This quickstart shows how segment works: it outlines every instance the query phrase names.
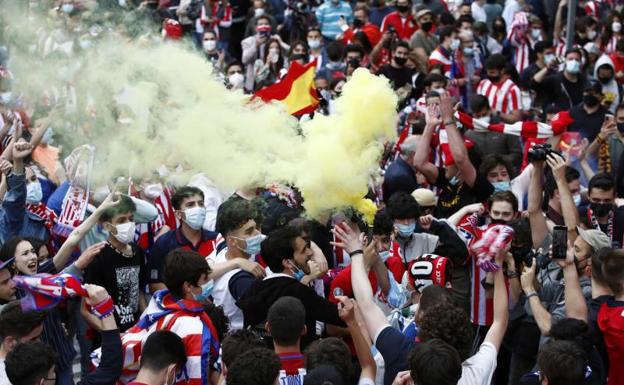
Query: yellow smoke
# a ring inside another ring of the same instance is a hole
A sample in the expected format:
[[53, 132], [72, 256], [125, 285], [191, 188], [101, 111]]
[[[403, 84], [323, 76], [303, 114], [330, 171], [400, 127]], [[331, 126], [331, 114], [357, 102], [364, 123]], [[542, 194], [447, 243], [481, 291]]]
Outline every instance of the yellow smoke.
[[[15, 86], [32, 105], [51, 89], [62, 94], [70, 81], [76, 96], [64, 112], [64, 118], [54, 123], [57, 142], [64, 144], [66, 152], [78, 144], [91, 143], [96, 147], [95, 172], [100, 180], [122, 174], [135, 178], [148, 175], [163, 164], [201, 171], [211, 178], [223, 192], [243, 186], [261, 186], [274, 181], [293, 183], [302, 191], [307, 214], [317, 218], [336, 208], [354, 206], [368, 216], [372, 213], [370, 205], [361, 201], [367, 190], [367, 182], [378, 166], [383, 140], [394, 135], [396, 98], [387, 81], [360, 68], [345, 86], [336, 106], [337, 114], [329, 117], [318, 115], [301, 126], [277, 104], [249, 103], [249, 96], [227, 90], [212, 72], [212, 68], [202, 56], [184, 44], [162, 42], [155, 38], [143, 38], [140, 43], [116, 37], [91, 39], [91, 46], [70, 56], [54, 53], [41, 57], [41, 45], [34, 50], [21, 45], [35, 42], [19, 38], [10, 64], [17, 80]], [[40, 35], [45, 24], [30, 18], [30, 37]], [[13, 14], [10, 25], [18, 29], [24, 26], [22, 21]]]

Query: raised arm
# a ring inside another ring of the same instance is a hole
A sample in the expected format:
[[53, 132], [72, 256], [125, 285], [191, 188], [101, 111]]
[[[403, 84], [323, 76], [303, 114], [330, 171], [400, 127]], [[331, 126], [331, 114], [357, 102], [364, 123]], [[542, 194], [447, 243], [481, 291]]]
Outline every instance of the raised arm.
[[433, 164], [429, 160], [431, 142], [435, 128], [439, 126], [441, 120], [437, 117], [439, 112], [439, 107], [435, 105], [429, 105], [426, 116], [426, 124], [422, 135], [417, 144], [417, 148], [413, 159], [414, 167], [425, 176], [427, 180], [430, 184], [434, 184], [438, 178], [438, 168]]
[[533, 170], [530, 181], [528, 199], [528, 211], [532, 238], [533, 248], [537, 248], [541, 246], [548, 233], [548, 227], [541, 207], [542, 203], [542, 180], [544, 165], [543, 161], [533, 162]]
[[[365, 265], [364, 253], [375, 253], [374, 243], [372, 242], [367, 246], [365, 251], [361, 252], [364, 243], [362, 237], [346, 226], [343, 227], [339, 225], [333, 228], [333, 232], [340, 242], [336, 243], [351, 255], [352, 265], [351, 276], [353, 291], [359, 307], [361, 310], [367, 329], [369, 335], [375, 338], [381, 330], [390, 325], [381, 309], [375, 303], [373, 299], [373, 294], [370, 283], [368, 279], [368, 271], [370, 267]], [[360, 252], [354, 253], [356, 250], [360, 250]]]
[[557, 263], [562, 267], [565, 282], [564, 289], [564, 294], [566, 317], [577, 319], [587, 322], [588, 320], [588, 309], [586, 301], [580, 285], [578, 274], [575, 264], [574, 257], [574, 251], [573, 242], [569, 241], [565, 260]]
[[357, 305], [354, 300], [340, 295], [337, 299], [339, 302], [338, 307], [339, 315], [346, 324], [351, 335], [355, 348], [357, 357], [361, 367], [361, 371], [360, 378], [365, 378], [374, 381], [376, 376], [376, 363], [371, 352], [371, 345], [366, 339], [358, 323], [355, 314], [357, 310]]
[[522, 288], [527, 298], [539, 329], [540, 329], [541, 334], [545, 336], [549, 334], [551, 326], [551, 314], [542, 305], [538, 294], [535, 288], [535, 284], [536, 280], [535, 276], [536, 272], [536, 260], [534, 257], [533, 259], [531, 267], [525, 267], [521, 277], [521, 282]]
[[440, 110], [442, 120], [447, 133], [449, 145], [454, 161], [459, 170], [460, 173], [463, 180], [469, 187], [473, 187], [475, 182], [477, 173], [475, 168], [469, 159], [467, 150], [464, 143], [464, 139], [458, 129], [455, 121], [453, 108], [452, 99], [448, 94], [441, 96]]
[[493, 322], [485, 337], [485, 342], [488, 342], [495, 346], [497, 351], [499, 350], [506, 332], [509, 317], [508, 298], [508, 294], [502, 267], [504, 259], [507, 254], [509, 247], [497, 251], [496, 262], [501, 268], [494, 273], [494, 285]]
[[551, 154], [547, 158], [547, 162], [551, 169], [559, 192], [562, 212], [564, 222], [568, 229], [568, 239], [573, 242], [577, 238], [576, 228], [579, 223], [578, 212], [565, 177], [566, 162], [562, 157]]

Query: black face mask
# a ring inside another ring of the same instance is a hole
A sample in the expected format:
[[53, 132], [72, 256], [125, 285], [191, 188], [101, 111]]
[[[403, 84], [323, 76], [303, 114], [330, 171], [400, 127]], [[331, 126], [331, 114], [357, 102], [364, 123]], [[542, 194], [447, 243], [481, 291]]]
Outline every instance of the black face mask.
[[356, 29], [362, 28], [364, 26], [364, 22], [361, 20], [356, 18], [353, 22], [353, 27]]
[[613, 204], [611, 203], [596, 203], [592, 202], [591, 204], [590, 202], [590, 207], [596, 217], [604, 217], [608, 215], [613, 208]]
[[507, 223], [508, 222], [502, 219], [495, 219], [491, 218], [491, 224], [498, 225], [506, 225]]
[[598, 77], [598, 79], [602, 84], [606, 84], [610, 82], [613, 79], [610, 77]]
[[396, 6], [397, 10], [401, 13], [404, 13], [408, 11], [409, 7], [408, 5], [398, 5]]
[[598, 106], [598, 105], [600, 102], [599, 98], [596, 96], [591, 94], [587, 94], [583, 96], [583, 103], [588, 107], [592, 108]]
[[617, 127], [619, 132], [624, 133], [624, 123], [617, 123]]
[[401, 57], [394, 57], [394, 60], [397, 65], [402, 67], [403, 66], [406, 64], [407, 60], [407, 58]]
[[353, 68], [357, 68], [360, 67], [360, 60], [358, 59], [352, 59], [348, 61], [348, 65]]
[[425, 22], [421, 24], [421, 27], [423, 31], [428, 32], [433, 28], [433, 22], [429, 21], [430, 22]]
[[501, 76], [499, 75], [494, 76], [488, 75], [488, 78], [491, 82], [496, 83], [500, 81]]

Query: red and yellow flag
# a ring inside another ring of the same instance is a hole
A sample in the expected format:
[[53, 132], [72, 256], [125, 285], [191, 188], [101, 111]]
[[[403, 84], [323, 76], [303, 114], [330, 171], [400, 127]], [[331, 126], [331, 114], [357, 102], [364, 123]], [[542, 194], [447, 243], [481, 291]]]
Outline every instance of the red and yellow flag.
[[277, 83], [259, 90], [253, 96], [259, 98], [266, 102], [273, 100], [278, 100], [284, 103], [289, 114], [294, 115], [301, 115], [313, 112], [316, 108], [319, 102], [314, 83], [316, 60], [303, 66], [294, 60], [291, 64], [287, 74]]

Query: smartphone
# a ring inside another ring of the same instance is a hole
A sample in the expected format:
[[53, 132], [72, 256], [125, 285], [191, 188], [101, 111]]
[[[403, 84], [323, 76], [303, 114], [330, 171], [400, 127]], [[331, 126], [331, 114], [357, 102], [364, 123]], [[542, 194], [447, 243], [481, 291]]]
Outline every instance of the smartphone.
[[566, 226], [555, 226], [553, 230], [552, 255], [552, 259], [565, 259], [567, 252], [567, 232], [568, 230]]

